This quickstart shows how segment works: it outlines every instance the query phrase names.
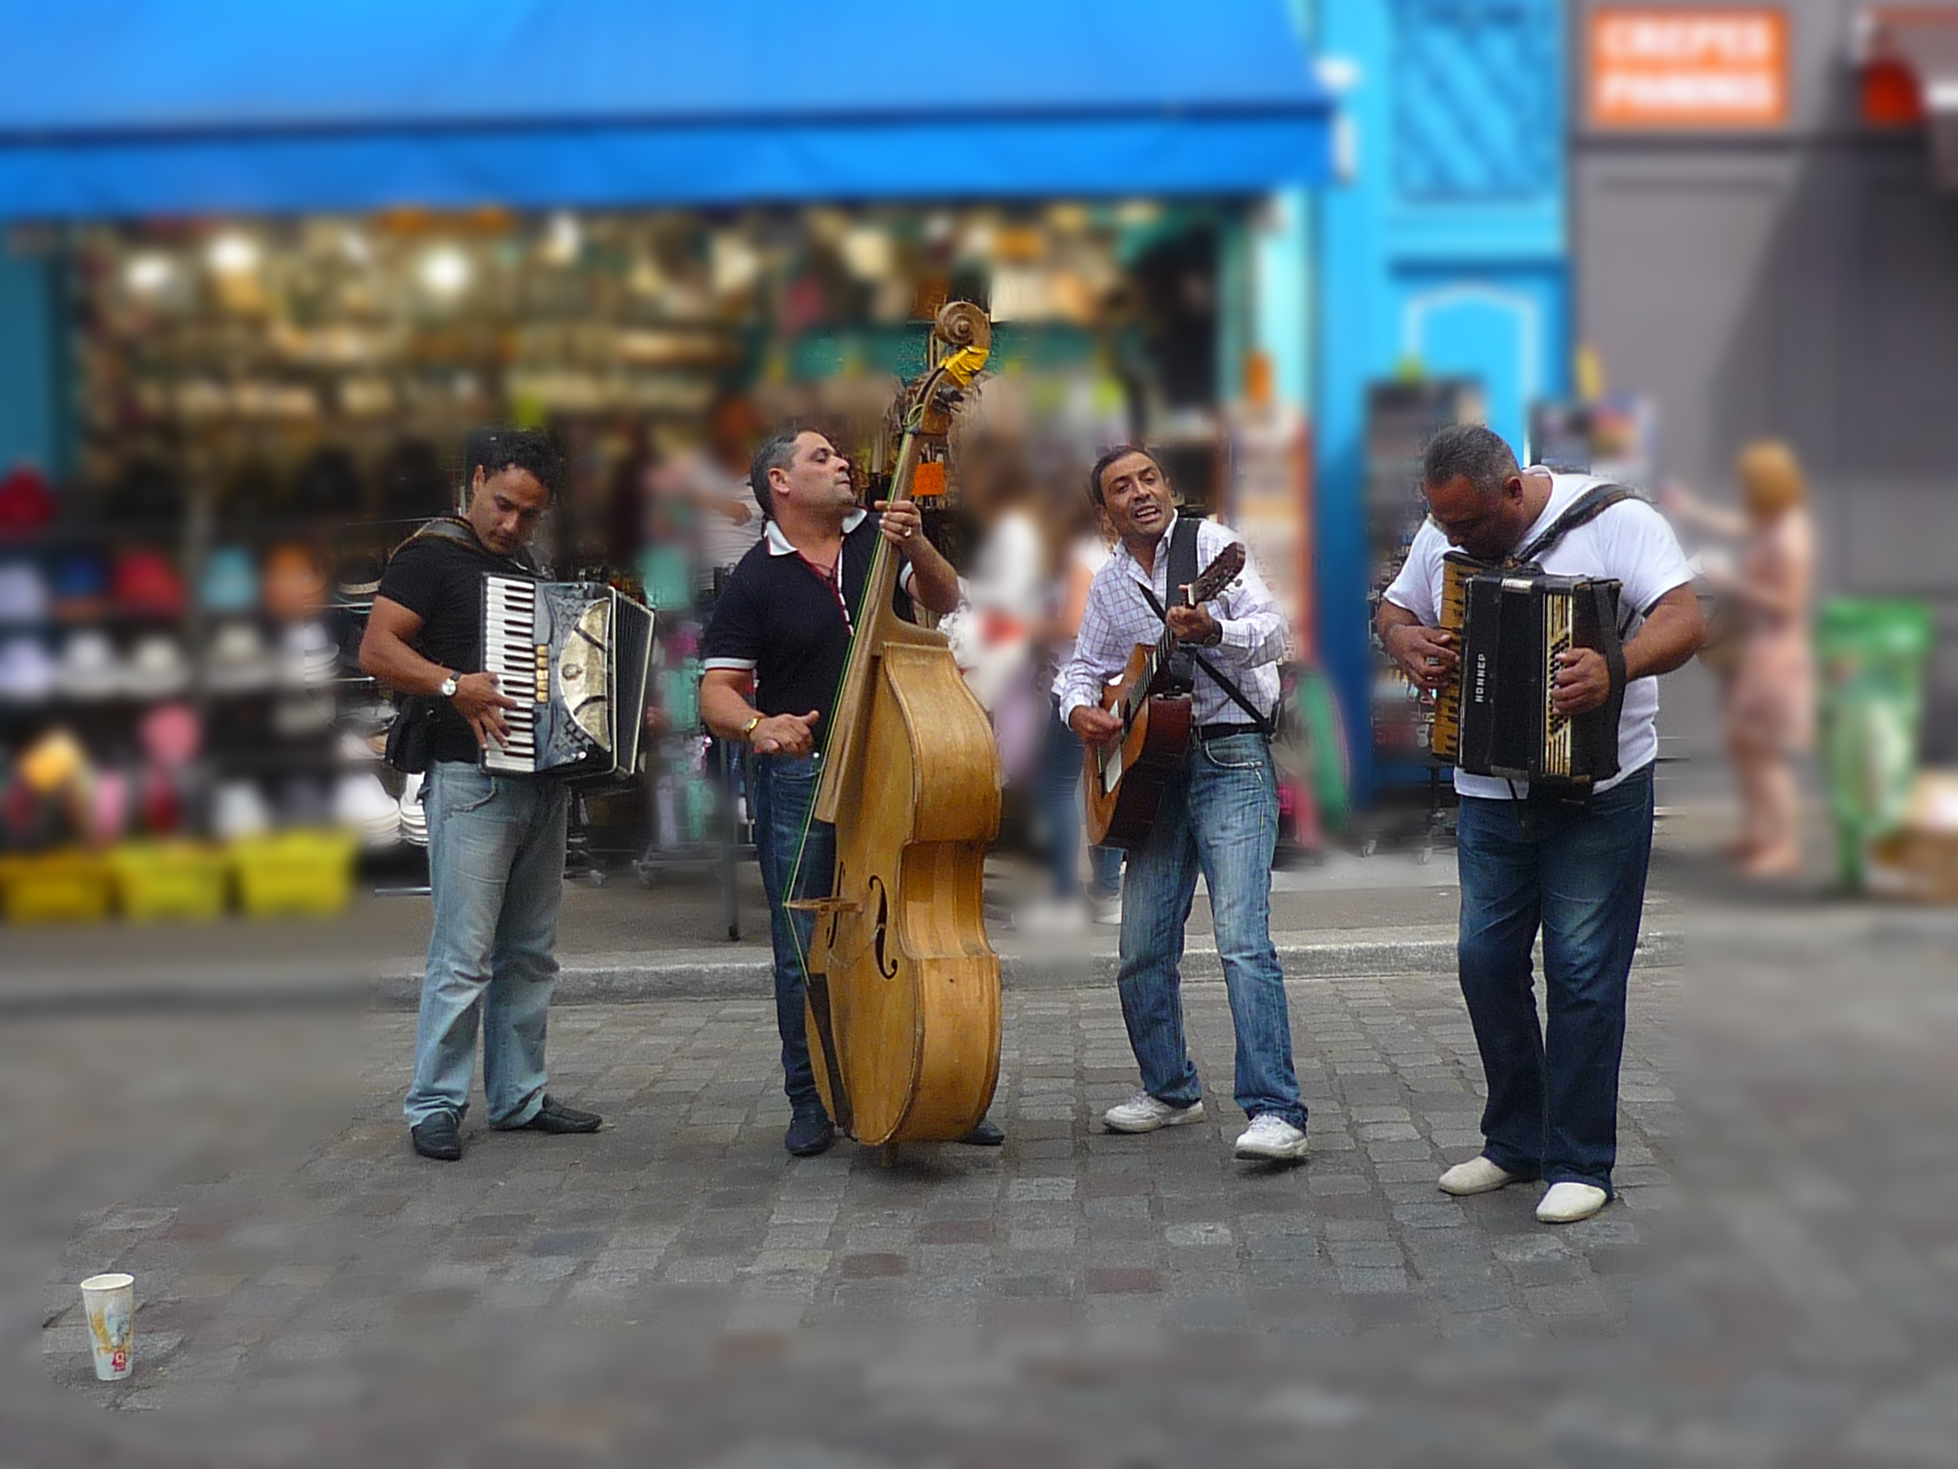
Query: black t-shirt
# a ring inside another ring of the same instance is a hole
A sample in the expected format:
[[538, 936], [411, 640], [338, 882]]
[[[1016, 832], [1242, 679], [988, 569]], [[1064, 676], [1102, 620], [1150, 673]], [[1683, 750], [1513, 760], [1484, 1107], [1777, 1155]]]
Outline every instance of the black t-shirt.
[[[802, 557], [770, 526], [763, 539], [748, 551], [730, 574], [703, 640], [701, 656], [706, 670], [727, 669], [752, 672], [756, 684], [754, 706], [765, 715], [821, 713], [815, 737], [821, 746], [848, 654], [850, 631], [836, 587]], [[879, 538], [877, 515], [862, 514], [844, 537], [841, 559], [842, 593], [856, 619]], [[910, 616], [911, 599], [900, 589], [893, 594], [893, 606], [902, 616]]]
[[[516, 564], [437, 536], [425, 535], [408, 541], [395, 552], [382, 577], [377, 594], [401, 605], [423, 618], [423, 626], [411, 644], [420, 655], [460, 675], [483, 670], [482, 635], [482, 586], [484, 573], [519, 574]], [[466, 721], [447, 700], [436, 698], [432, 758], [438, 761], [477, 762], [481, 751]]]

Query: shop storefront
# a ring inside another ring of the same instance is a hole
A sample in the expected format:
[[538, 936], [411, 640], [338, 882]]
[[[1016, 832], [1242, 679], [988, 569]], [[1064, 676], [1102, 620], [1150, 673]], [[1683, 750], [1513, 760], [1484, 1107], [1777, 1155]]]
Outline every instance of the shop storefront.
[[[1788, 439], [1808, 468], [1818, 537], [1820, 592], [1913, 598], [1930, 603], [1938, 627], [1925, 727], [1929, 756], [1949, 760], [1958, 697], [1958, 581], [1948, 550], [1958, 539], [1950, 402], [1958, 371], [1958, 204], [1945, 145], [1958, 7], [1795, 0], [1766, 5], [1616, 4], [1587, 0], [1573, 22], [1578, 69], [1573, 172], [1579, 339], [1594, 348], [1609, 383], [1653, 400], [1662, 469], [1716, 496], [1729, 496], [1735, 450], [1762, 435]], [[1711, 753], [1711, 681], [1687, 674], [1669, 682], [1661, 725], [1671, 754]]]
[[[107, 630], [117, 667], [152, 632], [203, 642], [213, 630], [199, 591], [216, 556], [270, 584], [276, 555], [331, 543], [323, 594], [356, 600], [368, 558], [395, 524], [445, 507], [465, 429], [486, 422], [545, 423], [573, 450], [580, 509], [565, 544], [591, 568], [621, 550], [605, 502], [629, 465], [691, 444], [715, 395], [740, 388], [772, 411], [847, 419], [855, 402], [922, 368], [930, 315], [952, 294], [985, 300], [997, 323], [993, 363], [1093, 439], [1138, 435], [1166, 445], [1195, 504], [1218, 503], [1225, 414], [1259, 334], [1254, 288], [1306, 295], [1253, 257], [1263, 196], [1324, 178], [1331, 106], [1277, 0], [1199, 24], [1176, 6], [989, 11], [982, 34], [919, 50], [913, 15], [890, 4], [828, 7], [819, 26], [781, 7], [734, 6], [685, 17], [617, 4], [503, 7], [491, 21], [388, 16], [384, 51], [361, 6], [300, 19], [274, 11], [188, 48], [166, 7], [124, 6], [94, 29], [87, 5], [39, 20], [14, 48], [20, 82], [0, 103], [1, 468], [24, 464], [52, 487], [48, 525], [13, 548], [55, 578], [67, 560], [111, 566], [131, 545], [176, 558], [183, 626]], [[40, 693], [62, 704], [62, 623], [17, 631], [42, 649]], [[239, 725], [240, 757], [276, 742], [277, 731]]]

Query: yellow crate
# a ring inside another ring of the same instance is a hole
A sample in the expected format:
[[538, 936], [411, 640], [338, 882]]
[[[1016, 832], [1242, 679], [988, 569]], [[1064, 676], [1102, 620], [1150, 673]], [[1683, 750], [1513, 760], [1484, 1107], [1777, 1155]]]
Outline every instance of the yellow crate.
[[197, 843], [127, 843], [112, 849], [108, 859], [114, 877], [119, 909], [126, 918], [142, 921], [169, 919], [204, 921], [220, 918], [226, 909], [229, 885], [229, 863], [224, 851]]
[[38, 855], [0, 858], [0, 903], [9, 921], [21, 923], [91, 922], [106, 918], [110, 910], [112, 873], [101, 856], [83, 851], [66, 851]]
[[231, 865], [236, 874], [242, 910], [252, 916], [288, 915], [329, 916], [343, 911], [351, 899], [356, 843], [352, 834], [335, 830], [307, 830], [239, 840], [229, 850]]

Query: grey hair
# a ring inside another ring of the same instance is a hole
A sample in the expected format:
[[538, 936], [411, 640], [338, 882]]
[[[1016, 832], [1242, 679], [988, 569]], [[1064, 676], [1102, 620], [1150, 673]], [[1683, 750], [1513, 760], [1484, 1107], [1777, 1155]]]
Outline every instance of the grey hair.
[[1423, 470], [1425, 485], [1438, 489], [1458, 479], [1466, 479], [1485, 501], [1500, 496], [1507, 481], [1521, 472], [1515, 455], [1506, 441], [1483, 424], [1457, 424], [1443, 428], [1432, 437], [1424, 453]]
[[752, 490], [765, 518], [775, 519], [769, 475], [776, 469], [788, 470], [794, 460], [797, 440], [805, 429], [798, 427], [779, 432], [762, 444], [753, 457], [749, 481]]

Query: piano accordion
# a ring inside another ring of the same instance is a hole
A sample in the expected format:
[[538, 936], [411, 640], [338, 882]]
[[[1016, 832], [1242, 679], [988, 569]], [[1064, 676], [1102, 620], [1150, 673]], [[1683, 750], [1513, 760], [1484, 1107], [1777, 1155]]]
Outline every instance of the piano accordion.
[[484, 768], [498, 773], [575, 775], [596, 778], [633, 775], [638, 767], [651, 654], [653, 619], [650, 610], [600, 583], [553, 583], [489, 573], [484, 577], [484, 665], [518, 706], [505, 712], [511, 740], [500, 748], [493, 741], [482, 757]]
[[1575, 648], [1595, 649], [1622, 670], [1619, 624], [1620, 583], [1614, 580], [1548, 575], [1532, 567], [1489, 568], [1453, 552], [1444, 561], [1444, 589], [1440, 626], [1457, 634], [1460, 659], [1454, 676], [1438, 691], [1430, 750], [1469, 774], [1586, 788], [1618, 774], [1617, 734], [1624, 693], [1622, 677], [1602, 707], [1573, 717], [1559, 714], [1550, 703], [1561, 654]]

